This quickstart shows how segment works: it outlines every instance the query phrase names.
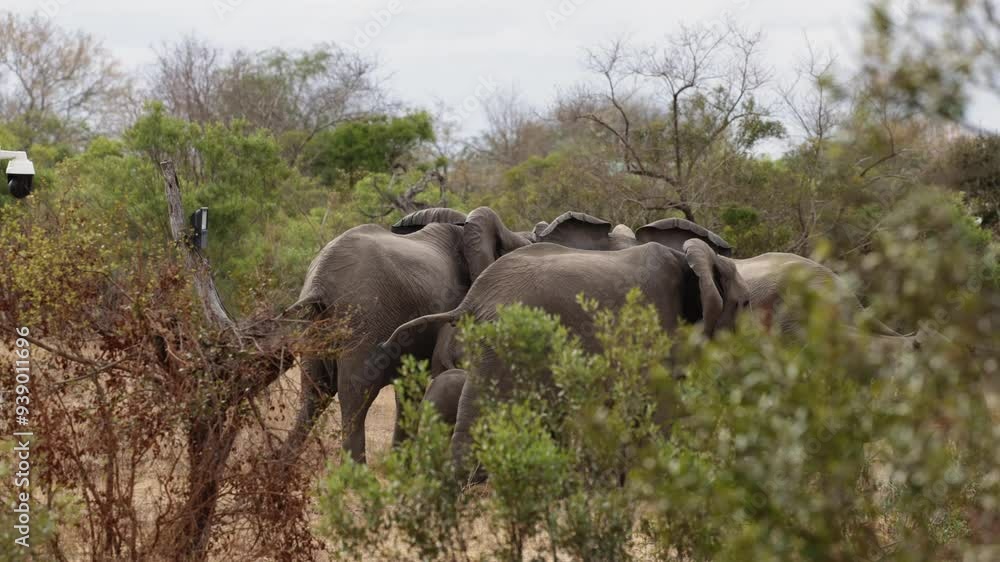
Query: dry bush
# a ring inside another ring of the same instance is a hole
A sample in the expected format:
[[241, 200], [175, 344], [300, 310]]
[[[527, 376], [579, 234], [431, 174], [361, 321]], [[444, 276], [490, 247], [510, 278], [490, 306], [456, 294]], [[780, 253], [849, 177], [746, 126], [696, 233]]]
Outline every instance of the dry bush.
[[[239, 324], [235, 331], [208, 328], [174, 248], [134, 248], [114, 236], [110, 226], [71, 207], [53, 217], [39, 207], [0, 208], [0, 259], [12, 265], [0, 273], [0, 329], [9, 334], [18, 326], [29, 326], [32, 353], [31, 426], [34, 433], [32, 487], [40, 514], [59, 525], [33, 532], [33, 546], [47, 558], [109, 560], [229, 558], [248, 555], [280, 559], [309, 559], [321, 545], [312, 537], [308, 515], [308, 467], [270, 462], [281, 436], [265, 423], [260, 408], [269, 385], [293, 365], [296, 354], [336, 349], [347, 333], [341, 322], [305, 325], [264, 310]], [[13, 372], [12, 358], [0, 353], [3, 372]], [[256, 541], [235, 540], [251, 535]]]

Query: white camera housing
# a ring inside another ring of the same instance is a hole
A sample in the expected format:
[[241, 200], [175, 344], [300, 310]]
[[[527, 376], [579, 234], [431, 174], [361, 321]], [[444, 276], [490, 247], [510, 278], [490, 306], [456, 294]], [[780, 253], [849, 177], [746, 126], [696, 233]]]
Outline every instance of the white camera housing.
[[22, 151], [12, 151], [0, 150], [0, 161], [5, 160], [10, 160], [6, 169], [8, 181], [8, 185], [11, 195], [18, 199], [23, 198], [30, 194], [35, 173], [34, 165], [28, 158], [26, 152]]

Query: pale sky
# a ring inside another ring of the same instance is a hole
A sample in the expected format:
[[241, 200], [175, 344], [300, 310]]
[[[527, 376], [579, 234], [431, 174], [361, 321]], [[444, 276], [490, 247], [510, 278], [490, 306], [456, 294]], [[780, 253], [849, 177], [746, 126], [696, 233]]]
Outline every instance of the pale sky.
[[[621, 0], [195, 0], [148, 1], [136, 0], [0, 0], [0, 9], [26, 14], [41, 10], [62, 27], [83, 29], [102, 39], [105, 45], [131, 68], [150, 64], [153, 58], [152, 47], [192, 32], [225, 49], [304, 48], [326, 40], [356, 47], [379, 58], [394, 96], [410, 105], [429, 107], [437, 98], [458, 109], [485, 80], [504, 87], [517, 86], [526, 102], [543, 109], [553, 101], [560, 87], [565, 89], [589, 77], [581, 66], [584, 49], [623, 35], [641, 42], [658, 40], [682, 23], [707, 23], [731, 16], [738, 24], [765, 33], [763, 62], [774, 70], [778, 80], [789, 81], [795, 64], [805, 56], [806, 36], [817, 50], [833, 50], [843, 65], [850, 67], [860, 49], [860, 27], [865, 18], [867, 0], [839, 0], [835, 2], [776, 0], [699, 0], [694, 2]], [[480, 110], [461, 114], [463, 131], [474, 132], [484, 124]], [[1000, 117], [993, 124], [976, 110], [972, 118], [985, 126], [1000, 124]]]

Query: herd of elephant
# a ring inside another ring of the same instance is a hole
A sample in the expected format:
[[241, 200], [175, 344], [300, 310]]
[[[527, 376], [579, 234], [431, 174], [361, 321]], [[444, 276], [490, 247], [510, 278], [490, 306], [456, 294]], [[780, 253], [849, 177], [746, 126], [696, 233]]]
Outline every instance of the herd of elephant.
[[[629, 290], [637, 286], [658, 310], [662, 327], [669, 332], [681, 322], [699, 324], [708, 336], [733, 325], [739, 310], [749, 309], [766, 326], [793, 333], [800, 328], [795, 316], [780, 306], [783, 286], [793, 269], [811, 285], [834, 287], [846, 307], [860, 311], [861, 302], [831, 270], [807, 258], [788, 253], [769, 253], [747, 259], [731, 259], [732, 247], [715, 233], [684, 219], [670, 218], [648, 224], [635, 231], [582, 213], [568, 211], [550, 223], [540, 222], [532, 232], [511, 232], [493, 210], [484, 206], [466, 214], [447, 208], [424, 209], [403, 218], [389, 229], [369, 224], [350, 229], [326, 245], [311, 263], [298, 300], [287, 312], [303, 313], [311, 319], [346, 318], [353, 338], [337, 356], [301, 357], [301, 407], [285, 445], [286, 458], [296, 458], [318, 417], [339, 393], [344, 448], [356, 462], [365, 462], [365, 416], [380, 390], [396, 378], [404, 355], [429, 360], [432, 380], [424, 398], [434, 404], [447, 422], [453, 423], [452, 452], [461, 467], [470, 443], [470, 431], [478, 415], [477, 398], [484, 383], [509, 386], [509, 374], [494, 354], [485, 353], [475, 378], [459, 369], [462, 351], [455, 341], [454, 325], [463, 315], [473, 315], [478, 323], [495, 319], [497, 306], [519, 302], [553, 314], [593, 352], [599, 347], [591, 328], [593, 320], [575, 300], [580, 293], [611, 309], [622, 306]], [[910, 339], [879, 323], [875, 329], [877, 337], [905, 342]], [[394, 444], [403, 439], [397, 408]]]

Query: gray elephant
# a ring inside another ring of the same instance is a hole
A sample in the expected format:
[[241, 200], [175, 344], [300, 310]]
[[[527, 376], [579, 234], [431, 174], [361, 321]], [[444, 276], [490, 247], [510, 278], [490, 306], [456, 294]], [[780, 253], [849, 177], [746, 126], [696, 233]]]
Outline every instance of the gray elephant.
[[[420, 316], [450, 310], [458, 305], [477, 276], [498, 258], [531, 242], [507, 229], [492, 209], [481, 207], [465, 216], [450, 209], [427, 209], [406, 217], [392, 228], [405, 234], [394, 234], [377, 225], [363, 225], [347, 231], [328, 244], [312, 261], [298, 300], [287, 312], [304, 311], [307, 318], [316, 320], [332, 317], [347, 319], [352, 336], [337, 357], [303, 357], [301, 363], [301, 405], [295, 424], [286, 441], [283, 453], [285, 459], [295, 458], [316, 420], [335, 394], [339, 394], [344, 435], [343, 446], [357, 462], [365, 462], [364, 422], [368, 411], [379, 391], [397, 376], [401, 355], [377, 352], [376, 344], [387, 339], [400, 324]], [[416, 334], [419, 340], [430, 338], [430, 347], [436, 334]], [[397, 417], [395, 441], [402, 437]]]
[[[849, 318], [863, 309], [863, 305], [844, 280], [827, 267], [812, 260], [795, 254], [772, 252], [745, 259], [734, 259], [733, 263], [750, 288], [751, 305], [756, 315], [767, 328], [775, 326], [785, 333], [797, 333], [801, 328], [801, 320], [782, 306], [782, 296], [790, 281], [795, 277], [801, 277], [808, 286], [815, 289], [832, 289], [838, 300], [845, 308], [845, 315]], [[695, 238], [703, 240], [720, 253], [731, 252], [732, 247], [716, 234], [700, 226], [683, 219], [665, 219], [645, 226], [635, 231], [638, 243], [655, 242], [678, 249], [689, 239]], [[893, 340], [898, 344], [911, 345], [913, 336], [904, 336], [880, 322], [874, 320], [872, 326], [874, 335]]]
[[[783, 292], [794, 275], [800, 275], [810, 287], [818, 289], [824, 287], [833, 289], [839, 300], [844, 306], [846, 316], [850, 317], [863, 309], [861, 302], [840, 277], [826, 266], [796, 254], [772, 252], [746, 259], [733, 259], [737, 269], [750, 288], [750, 299], [753, 310], [765, 327], [775, 326], [786, 333], [797, 333], [801, 327], [801, 320], [781, 305]], [[707, 243], [720, 255], [731, 256], [734, 248], [721, 237], [706, 228], [681, 218], [668, 218], [648, 224], [636, 230], [633, 238], [629, 239], [627, 227], [619, 225], [612, 230], [611, 223], [580, 213], [566, 213], [547, 227], [539, 239], [579, 249], [612, 249], [655, 242], [679, 250], [688, 239], [700, 239]], [[911, 345], [913, 336], [904, 336], [878, 321], [873, 321], [873, 334], [898, 344]]]
[[456, 422], [459, 401], [467, 378], [467, 371], [460, 369], [450, 369], [432, 378], [422, 400], [432, 405], [440, 416], [443, 422], [453, 427]]
[[[661, 325], [668, 330], [674, 329], [681, 320], [703, 323], [706, 335], [733, 325], [737, 312], [749, 305], [749, 290], [730, 259], [719, 255], [699, 238], [684, 243], [683, 253], [659, 244], [647, 244], [612, 252], [580, 250], [548, 243], [534, 244], [500, 258], [478, 278], [461, 304], [449, 312], [422, 317], [400, 326], [383, 346], [395, 353], [406, 354], [421, 351], [421, 335], [452, 325], [463, 315], [472, 315], [477, 322], [489, 322], [496, 318], [497, 306], [519, 302], [557, 315], [569, 330], [580, 337], [586, 349], [596, 351], [600, 348], [593, 332], [593, 319], [577, 303], [576, 296], [581, 293], [595, 299], [604, 307], [617, 308], [622, 306], [630, 289], [637, 286], [659, 311]], [[477, 402], [482, 384], [495, 385], [502, 393], [510, 389], [511, 377], [494, 354], [486, 353], [479, 367], [479, 376], [469, 378], [463, 387], [452, 443], [456, 466], [463, 466], [470, 441], [470, 431], [478, 414]]]
[[[632, 233], [625, 224], [613, 227], [610, 222], [579, 212], [565, 212], [550, 223], [541, 222], [536, 225], [531, 240], [535, 242], [549, 242], [577, 249], [614, 250], [655, 242], [681, 251], [685, 241], [695, 238], [705, 241], [720, 255], [730, 257], [734, 248], [719, 235], [699, 225], [681, 218], [663, 219], [643, 226]], [[772, 252], [745, 259], [734, 259], [737, 269], [750, 288], [752, 309], [765, 327], [775, 326], [787, 333], [797, 333], [801, 328], [801, 321], [782, 306], [782, 295], [792, 275], [800, 274], [812, 288], [831, 287], [845, 308], [846, 318], [864, 310], [861, 302], [840, 277], [826, 266], [796, 254]], [[912, 335], [902, 335], [879, 321], [872, 321], [873, 334], [892, 345], [906, 347], [917, 345], [917, 338]]]

